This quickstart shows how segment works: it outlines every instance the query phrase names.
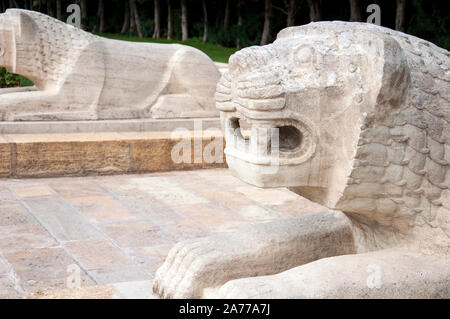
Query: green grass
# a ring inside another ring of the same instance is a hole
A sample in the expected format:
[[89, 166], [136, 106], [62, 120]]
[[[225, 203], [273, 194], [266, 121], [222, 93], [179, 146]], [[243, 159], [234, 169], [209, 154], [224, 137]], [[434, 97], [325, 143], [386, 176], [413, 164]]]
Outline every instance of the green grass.
[[182, 44], [194, 47], [202, 51], [210, 57], [213, 61], [227, 63], [230, 56], [238, 50], [234, 48], [228, 48], [215, 45], [207, 43], [203, 44], [200, 38], [192, 38], [185, 42], [173, 40], [159, 39], [146, 38], [142, 38], [117, 34], [101, 34], [97, 33], [97, 35], [112, 39], [136, 42], [147, 42], [167, 44], [174, 43]]
[[25, 87], [28, 86], [32, 86], [35, 84], [32, 81], [24, 77], [19, 75], [21, 86]]
[[7, 72], [5, 68], [0, 68], [0, 88], [4, 88], [22, 86], [20, 87], [30, 86], [34, 86], [33, 82], [26, 78], [20, 75], [9, 73]]

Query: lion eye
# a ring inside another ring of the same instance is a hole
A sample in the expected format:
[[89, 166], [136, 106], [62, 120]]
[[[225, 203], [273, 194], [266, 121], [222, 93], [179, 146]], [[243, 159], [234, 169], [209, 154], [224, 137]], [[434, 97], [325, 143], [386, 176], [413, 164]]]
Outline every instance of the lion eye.
[[313, 49], [309, 47], [305, 47], [303, 46], [298, 49], [295, 56], [296, 58], [296, 62], [302, 64], [307, 63], [311, 61], [313, 57]]

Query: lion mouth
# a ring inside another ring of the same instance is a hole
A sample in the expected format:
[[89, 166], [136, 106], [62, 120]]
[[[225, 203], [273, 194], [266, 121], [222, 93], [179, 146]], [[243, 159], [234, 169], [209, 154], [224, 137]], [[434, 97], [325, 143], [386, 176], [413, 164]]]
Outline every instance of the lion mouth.
[[[237, 139], [240, 145], [246, 145], [251, 146], [253, 142], [259, 142], [257, 150], [264, 153], [271, 154], [275, 151], [282, 152], [291, 152], [300, 147], [302, 140], [302, 134], [299, 129], [292, 125], [288, 125], [273, 127], [269, 125], [259, 125], [258, 121], [254, 120], [250, 122], [244, 119], [239, 119], [235, 117], [231, 117], [227, 120], [229, 121], [229, 126], [232, 130], [233, 138]], [[273, 150], [273, 146], [277, 146], [279, 147]], [[273, 140], [277, 137], [277, 141]]]
[[222, 77], [217, 86], [216, 95], [216, 107], [221, 111], [223, 128], [225, 131], [226, 147], [225, 151], [226, 155], [252, 164], [265, 165], [294, 165], [306, 161], [315, 151], [316, 137], [312, 123], [300, 115], [286, 110], [286, 96], [279, 82], [274, 80], [269, 83], [267, 79], [261, 86], [234, 79], [228, 71]]
[[308, 142], [309, 133], [304, 130], [299, 123], [294, 120], [282, 119], [262, 120], [245, 117], [236, 112], [229, 115], [225, 121], [225, 132], [226, 146], [225, 153], [230, 156], [234, 157], [253, 164], [264, 165], [278, 165], [289, 164], [305, 152]]

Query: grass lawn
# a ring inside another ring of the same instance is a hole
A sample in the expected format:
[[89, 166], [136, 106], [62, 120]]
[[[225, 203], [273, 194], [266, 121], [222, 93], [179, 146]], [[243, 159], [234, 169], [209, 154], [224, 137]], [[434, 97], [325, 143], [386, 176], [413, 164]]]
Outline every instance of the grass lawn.
[[20, 86], [32, 86], [35, 84], [32, 81], [22, 76], [18, 76], [20, 77]]
[[13, 74], [7, 72], [5, 68], [0, 68], [0, 88], [14, 87], [21, 86], [21, 87], [30, 86], [34, 85], [33, 82], [22, 76]]
[[173, 40], [160, 39], [144, 38], [135, 37], [118, 34], [101, 34], [97, 33], [97, 35], [112, 39], [128, 41], [139, 42], [146, 42], [161, 43], [166, 44], [175, 43], [182, 44], [194, 47], [202, 51], [210, 57], [213, 61], [227, 63], [230, 56], [238, 50], [234, 48], [228, 48], [215, 45], [207, 43], [203, 44], [200, 38], [192, 38], [185, 42]]

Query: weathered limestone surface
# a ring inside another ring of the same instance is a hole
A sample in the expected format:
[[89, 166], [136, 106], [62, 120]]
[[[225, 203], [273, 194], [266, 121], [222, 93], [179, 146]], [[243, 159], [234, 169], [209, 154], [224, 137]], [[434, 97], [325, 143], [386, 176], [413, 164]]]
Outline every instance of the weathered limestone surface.
[[199, 130], [218, 129], [221, 125], [218, 117], [213, 118], [179, 118], [167, 120], [168, 119], [130, 119], [122, 120], [68, 121], [0, 121], [0, 134], [33, 134], [56, 133], [81, 133], [104, 132], [162, 132], [173, 131], [179, 128], [183, 128], [189, 130]]
[[[265, 187], [288, 186], [301, 195], [328, 207], [330, 211], [284, 221], [254, 226], [236, 232], [180, 243], [171, 251], [164, 265], [157, 272], [154, 291], [163, 297], [306, 298], [311, 297], [403, 297], [450, 298], [450, 72], [449, 52], [421, 39], [378, 26], [361, 23], [320, 22], [282, 30], [273, 44], [241, 50], [230, 58], [229, 69], [222, 77], [217, 87], [216, 99], [225, 132], [227, 163], [234, 174], [250, 184]], [[245, 118], [248, 132], [240, 132]], [[278, 127], [279, 139], [271, 134]]]
[[12, 72], [24, 75], [35, 83], [35, 87], [0, 90], [0, 121], [53, 120], [77, 120], [200, 117], [212, 117], [218, 115], [214, 101], [215, 88], [221, 74], [210, 58], [197, 49], [185, 45], [140, 43], [111, 40], [96, 36], [37, 12], [9, 8], [6, 13], [0, 15], [0, 66], [5, 67]]
[[11, 175], [10, 174], [11, 166], [11, 155], [10, 146], [8, 142], [1, 136], [0, 137], [0, 177], [7, 176]]
[[[33, 134], [14, 134], [0, 135], [0, 177], [37, 177], [60, 176], [77, 176], [97, 174], [105, 174], [194, 169], [220, 167], [226, 167], [223, 151], [224, 142], [222, 133], [218, 130], [211, 130], [207, 131], [190, 131], [183, 137], [172, 136], [172, 132], [129, 132], [115, 133], [111, 132], [97, 133]], [[185, 161], [178, 163], [172, 159], [172, 150], [179, 142], [183, 146], [183, 150], [190, 151], [190, 157]], [[206, 154], [215, 146], [219, 149], [217, 161], [208, 162]], [[195, 154], [200, 154], [199, 160], [195, 161]], [[197, 144], [198, 150], [194, 150]]]

